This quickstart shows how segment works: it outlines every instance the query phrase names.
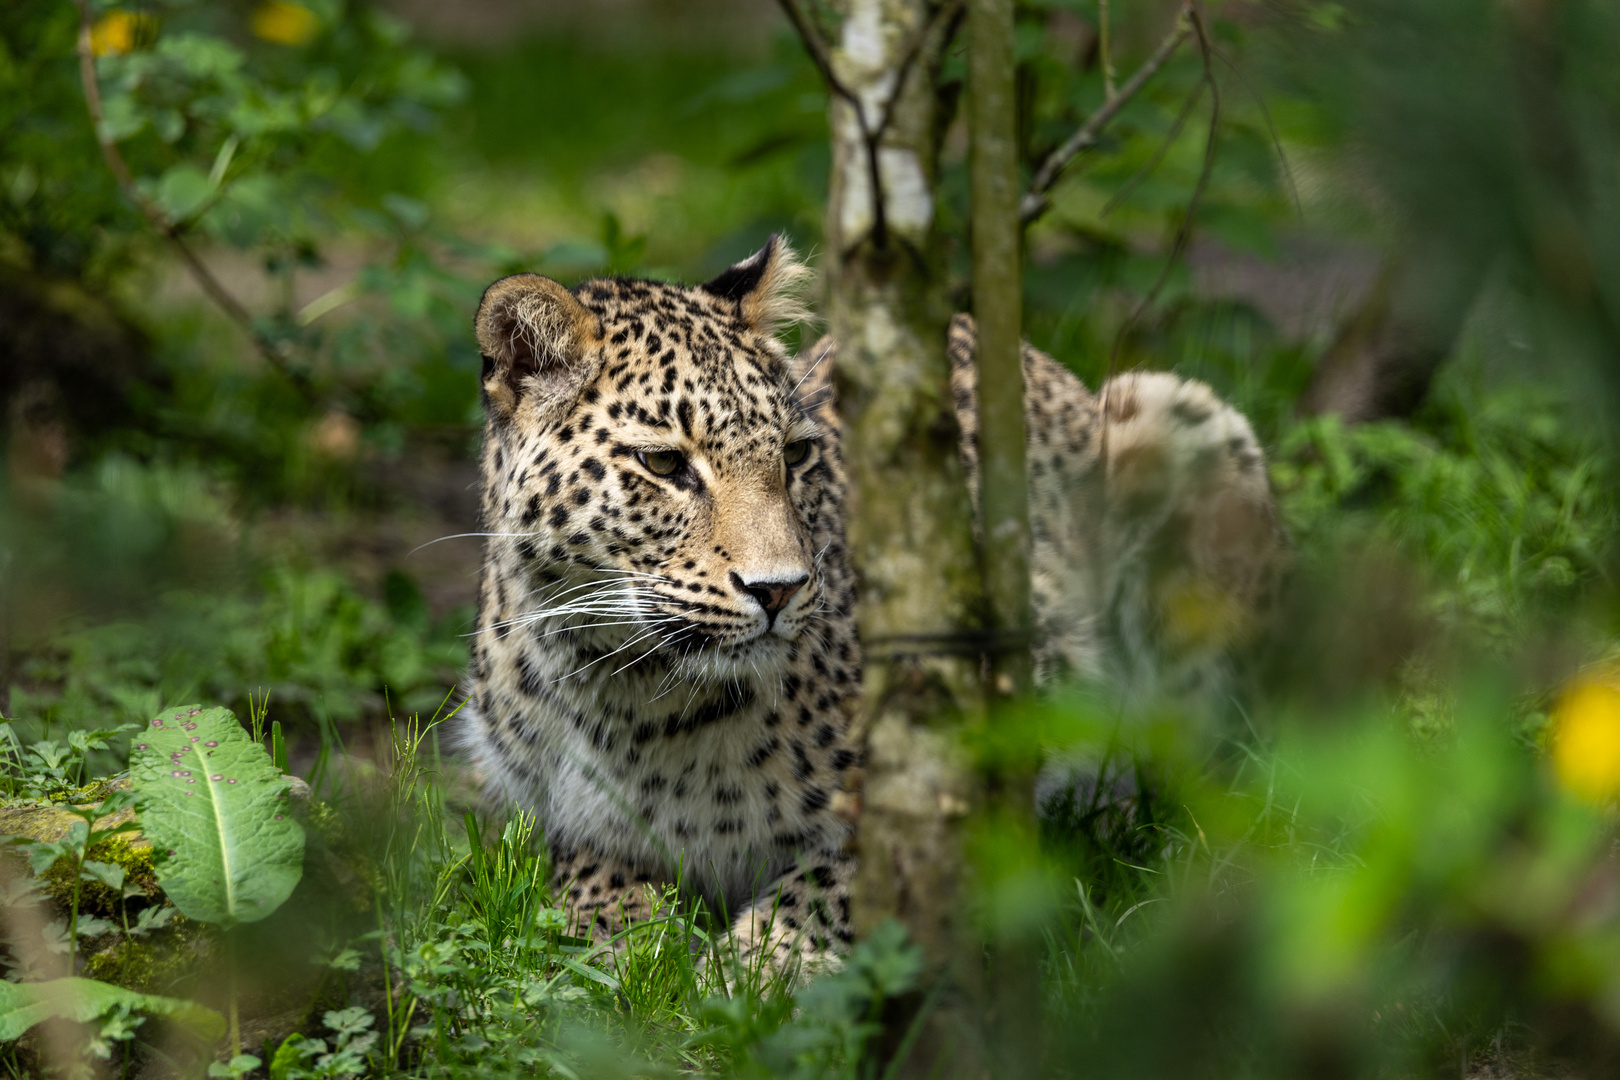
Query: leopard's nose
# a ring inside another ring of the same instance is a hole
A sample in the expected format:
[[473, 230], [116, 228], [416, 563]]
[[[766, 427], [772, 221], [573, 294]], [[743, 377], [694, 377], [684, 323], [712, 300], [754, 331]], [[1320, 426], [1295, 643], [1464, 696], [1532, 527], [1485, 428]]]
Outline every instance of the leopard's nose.
[[730, 579], [737, 590], [754, 598], [767, 615], [767, 625], [773, 623], [776, 616], [809, 579], [809, 575], [802, 572], [792, 576], [780, 575], [744, 577], [735, 571], [730, 571]]

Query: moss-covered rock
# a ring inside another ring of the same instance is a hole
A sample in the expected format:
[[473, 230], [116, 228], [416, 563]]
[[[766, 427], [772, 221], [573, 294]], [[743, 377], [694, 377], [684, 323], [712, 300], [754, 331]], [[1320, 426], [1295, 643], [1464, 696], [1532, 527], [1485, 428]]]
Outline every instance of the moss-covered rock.
[[[84, 942], [82, 974], [143, 992], [164, 993], [212, 950], [216, 930], [173, 912], [160, 927], [132, 935], [127, 928], [137, 927], [143, 910], [160, 908], [167, 902], [155, 872], [153, 845], [138, 831], [127, 831], [97, 840], [86, 853], [86, 859], [118, 865], [124, 872], [124, 891], [115, 890], [95, 881], [79, 881], [78, 911], [81, 922], [97, 917], [112, 925], [108, 932]], [[59, 842], [65, 838], [74, 822], [82, 820], [73, 810], [98, 806], [111, 795], [132, 790], [128, 776], [101, 779], [73, 792], [66, 801], [0, 803], [0, 834], [29, 841]], [[66, 915], [71, 907], [74, 885], [72, 868], [61, 862], [39, 875], [43, 896], [60, 915]], [[135, 810], [125, 809], [95, 820], [97, 830], [111, 829], [136, 820]], [[293, 777], [293, 809], [302, 815], [310, 809], [309, 787]], [[30, 872], [23, 859], [7, 859], [16, 871]]]
[[[100, 779], [73, 792], [64, 802], [25, 801], [0, 804], [0, 837], [19, 837], [29, 841], [59, 842], [66, 837], [73, 823], [82, 819], [75, 811], [97, 806], [112, 795], [133, 790], [128, 776]], [[157, 882], [151, 845], [139, 831], [123, 832], [96, 842], [87, 853], [87, 859], [117, 864], [124, 869], [126, 885], [138, 887], [151, 902], [162, 902], [162, 892]], [[122, 899], [104, 886], [86, 882], [81, 885], [81, 911], [114, 912]], [[290, 775], [292, 808], [298, 816], [331, 817], [330, 809], [312, 801], [308, 784]], [[71, 885], [66, 868], [54, 868], [43, 875], [49, 896], [63, 902], [70, 896]], [[136, 820], [135, 810], [128, 808], [96, 819], [94, 828], [105, 831]]]
[[[128, 776], [120, 776], [96, 781], [74, 791], [67, 800], [60, 802], [23, 801], [0, 804], [0, 836], [19, 836], [35, 841], [55, 842], [64, 839], [74, 821], [81, 820], [72, 808], [83, 809], [96, 806], [114, 794], [132, 791]], [[134, 809], [126, 809], [98, 819], [95, 823], [97, 829], [108, 829], [135, 820]]]

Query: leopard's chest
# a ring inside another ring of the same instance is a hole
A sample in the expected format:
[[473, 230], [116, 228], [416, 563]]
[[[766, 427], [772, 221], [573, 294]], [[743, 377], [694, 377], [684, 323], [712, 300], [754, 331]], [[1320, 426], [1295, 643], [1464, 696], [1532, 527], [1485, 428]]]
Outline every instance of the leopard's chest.
[[816, 675], [827, 659], [815, 650], [800, 651], [773, 678], [724, 680], [705, 686], [672, 679], [656, 658], [620, 672], [599, 661], [606, 643], [584, 644], [543, 631], [482, 634], [478, 722], [483, 733], [480, 765], [508, 796], [538, 812], [552, 847], [565, 851], [583, 845], [648, 869], [685, 872], [702, 881], [702, 891], [729, 898], [747, 895], [760, 873], [776, 874], [791, 864], [796, 852], [833, 842], [842, 826], [828, 810], [841, 773], [854, 757], [843, 748], [840, 726], [827, 715], [832, 698]]

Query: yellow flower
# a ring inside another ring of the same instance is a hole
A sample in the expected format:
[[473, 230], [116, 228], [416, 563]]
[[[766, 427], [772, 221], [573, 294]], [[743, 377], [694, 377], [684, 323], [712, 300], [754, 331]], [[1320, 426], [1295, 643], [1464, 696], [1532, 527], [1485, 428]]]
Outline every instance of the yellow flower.
[[148, 43], [155, 35], [156, 22], [151, 16], [114, 9], [104, 16], [91, 27], [91, 48], [93, 55], [98, 56], [126, 54]]
[[1615, 673], [1609, 673], [1608, 679], [1586, 676], [1566, 692], [1555, 711], [1552, 756], [1557, 778], [1565, 788], [1582, 799], [1603, 803], [1620, 793], [1620, 688], [1615, 685]]
[[255, 9], [251, 17], [251, 31], [261, 39], [279, 44], [297, 46], [306, 44], [314, 38], [320, 27], [319, 19], [310, 9], [287, 0], [268, 0]]
[[1246, 612], [1235, 598], [1212, 582], [1184, 572], [1158, 584], [1156, 589], [1166, 638], [1173, 647], [1190, 649], [1226, 647], [1246, 637]]

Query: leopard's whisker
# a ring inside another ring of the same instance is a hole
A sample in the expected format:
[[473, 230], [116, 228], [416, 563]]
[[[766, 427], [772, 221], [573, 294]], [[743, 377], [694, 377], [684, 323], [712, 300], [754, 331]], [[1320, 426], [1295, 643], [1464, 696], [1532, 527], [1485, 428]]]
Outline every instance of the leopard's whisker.
[[636, 657], [610, 674], [607, 678], [611, 679], [635, 664], [643, 661], [655, 651], [654, 650]]
[[657, 627], [646, 629], [643, 633], [633, 637], [612, 651], [604, 655], [593, 659], [575, 670], [550, 680], [551, 685], [573, 678], [594, 665], [623, 651], [636, 643], [657, 632]]
[[826, 358], [832, 348], [831, 344], [825, 347], [795, 384], [792, 392], [796, 392], [802, 384], [819, 366]]
[[444, 541], [462, 538], [491, 538], [512, 537], [531, 538], [540, 534], [537, 530], [526, 532], [469, 532], [445, 535], [423, 543], [407, 552], [406, 558], [427, 547]]
[[[598, 605], [594, 603], [581, 602], [554, 608], [545, 608], [523, 613], [511, 619], [487, 624], [488, 628], [495, 629], [511, 626], [529, 625], [546, 619], [567, 617], [577, 615], [628, 616], [641, 616], [641, 609], [632, 603]], [[563, 627], [567, 629], [578, 627]]]

